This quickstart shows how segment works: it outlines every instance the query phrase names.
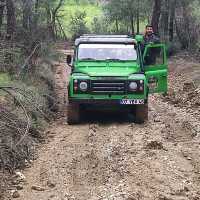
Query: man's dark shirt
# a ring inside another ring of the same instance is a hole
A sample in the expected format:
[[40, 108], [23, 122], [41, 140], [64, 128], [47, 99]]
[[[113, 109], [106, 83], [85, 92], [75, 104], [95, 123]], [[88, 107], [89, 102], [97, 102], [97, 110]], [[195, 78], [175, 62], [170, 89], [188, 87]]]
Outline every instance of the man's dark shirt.
[[160, 41], [159, 37], [157, 36], [153, 33], [149, 35], [145, 35], [144, 40], [145, 45], [146, 45], [150, 43], [159, 43]]
[[144, 52], [145, 46], [151, 43], [158, 44], [156, 43], [160, 43], [160, 38], [153, 33], [148, 35], [147, 34], [144, 36], [144, 40], [141, 45], [141, 49], [143, 53]]

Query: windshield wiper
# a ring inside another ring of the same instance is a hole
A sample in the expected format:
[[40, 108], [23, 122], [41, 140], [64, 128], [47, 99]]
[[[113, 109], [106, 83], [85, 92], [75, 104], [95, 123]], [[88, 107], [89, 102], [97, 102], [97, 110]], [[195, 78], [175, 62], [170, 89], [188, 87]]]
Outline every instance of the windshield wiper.
[[96, 59], [92, 58], [82, 58], [84, 59], [80, 59], [80, 61], [96, 61]]
[[115, 59], [106, 59], [106, 61], [125, 61], [127, 60]]

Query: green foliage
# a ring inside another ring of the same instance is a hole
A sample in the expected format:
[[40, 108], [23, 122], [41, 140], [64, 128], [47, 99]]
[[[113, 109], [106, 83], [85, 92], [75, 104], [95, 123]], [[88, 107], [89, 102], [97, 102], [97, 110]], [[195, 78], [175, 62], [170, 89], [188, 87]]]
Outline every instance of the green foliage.
[[8, 73], [0, 73], [0, 85], [5, 85], [10, 83], [11, 82], [11, 78]]
[[152, 1], [146, 0], [141, 1], [135, 0], [117, 0], [119, 1], [114, 0], [110, 0], [104, 7], [104, 11], [107, 17], [110, 21], [111, 23], [115, 23], [116, 27], [114, 28], [119, 32], [123, 32], [126, 30], [127, 33], [135, 30], [130, 30], [133, 29], [136, 23], [138, 10], [139, 12], [140, 23], [147, 20], [149, 18], [151, 9], [152, 7]]
[[65, 3], [59, 14], [61, 17], [62, 15], [61, 21], [66, 34], [68, 38], [72, 38], [74, 34], [71, 30], [71, 19], [76, 16], [78, 12], [85, 12], [86, 14], [86, 16], [84, 20], [87, 23], [85, 24], [88, 30], [93, 31], [93, 25], [94, 18], [98, 18], [102, 16], [102, 10], [101, 6], [97, 6], [96, 1], [78, 1], [78, 4], [76, 4], [74, 0], [70, 0], [69, 2]]
[[107, 20], [108, 19], [102, 16], [98, 16], [100, 17], [95, 17], [93, 20], [92, 24], [90, 25], [92, 26], [91, 30], [92, 28], [91, 32], [95, 34], [107, 34], [105, 33], [109, 34], [111, 32], [110, 30], [109, 21]]
[[87, 26], [86, 25], [86, 12], [85, 11], [81, 12], [76, 12], [74, 17], [73, 15], [71, 18], [70, 25], [71, 23], [70, 28], [70, 29], [73, 34], [72, 38], [73, 40], [81, 35], [89, 32], [89, 30]]
[[[73, 38], [77, 37], [81, 33], [90, 33], [88, 32], [99, 34], [123, 33], [126, 34], [131, 32], [131, 18], [133, 19], [134, 27], [136, 22], [136, 12], [138, 7], [137, 0], [123, 0], [115, 1], [117, 0], [112, 0], [105, 4], [101, 3], [95, 0], [67, 0], [58, 14], [63, 17], [61, 17], [62, 24], [68, 38]], [[150, 13], [152, 5], [152, 0], [144, 0], [139, 2], [140, 16], [140, 20], [141, 29], [143, 29], [145, 25], [147, 20], [151, 14]], [[77, 18], [83, 18], [80, 26], [80, 21], [79, 19], [76, 26], [75, 22]], [[116, 19], [118, 22], [119, 30], [117, 30], [116, 25]], [[85, 11], [86, 16], [82, 17], [77, 15], [82, 15]], [[78, 30], [78, 35], [73, 33]]]
[[200, 21], [200, 1], [198, 0], [194, 0], [191, 5], [192, 11], [192, 13], [197, 20]]

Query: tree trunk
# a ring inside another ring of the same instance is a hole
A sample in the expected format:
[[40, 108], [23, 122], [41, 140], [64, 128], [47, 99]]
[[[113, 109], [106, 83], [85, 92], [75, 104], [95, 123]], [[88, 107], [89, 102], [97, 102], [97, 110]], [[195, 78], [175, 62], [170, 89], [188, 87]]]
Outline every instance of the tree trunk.
[[190, 7], [186, 1], [177, 1], [177, 3], [176, 12], [178, 16], [176, 18], [175, 16], [176, 28], [177, 35], [183, 49], [187, 49], [191, 47], [192, 43], [196, 43], [195, 39], [192, 35], [192, 31], [194, 27], [193, 21], [192, 20]]
[[62, 5], [64, 0], [59, 0], [59, 2], [57, 6], [52, 12], [52, 20], [51, 24], [52, 28], [52, 36], [53, 40], [56, 40], [56, 17], [58, 12]]
[[164, 4], [165, 8], [163, 20], [164, 26], [163, 25], [164, 31], [164, 38], [167, 43], [168, 39], [169, 27], [169, 0], [165, 0], [165, 6]]
[[64, 0], [59, 0], [59, 2], [56, 8], [55, 9], [51, 9], [49, 4], [48, 1], [46, 5], [47, 17], [47, 24], [50, 37], [54, 40], [56, 39], [56, 20], [57, 14], [62, 5]]
[[6, 0], [7, 16], [7, 37], [8, 39], [12, 38], [13, 35], [15, 31], [16, 27], [16, 19], [15, 12], [15, 8], [14, 4], [12, 0]]
[[5, 0], [0, 0], [0, 30], [1, 32], [1, 28], [3, 24], [4, 11], [5, 7]]
[[139, 12], [138, 10], [137, 17], [137, 34], [141, 33], [140, 32], [140, 17]]
[[58, 17], [56, 18], [60, 29], [61, 35], [63, 35], [63, 37], [66, 41], [67, 39], [67, 37], [62, 25]]
[[183, 9], [183, 13], [184, 25], [186, 27], [184, 27], [186, 35], [188, 45], [187, 48], [189, 48], [192, 42], [191, 38], [191, 34], [190, 27], [191, 23], [190, 19], [191, 19], [190, 15], [190, 11], [189, 7], [187, 3], [183, 1], [182, 4]]
[[47, 3], [46, 7], [46, 11], [47, 19], [46, 17], [47, 22], [46, 20], [48, 32], [48, 38], [50, 39], [52, 36], [52, 28], [51, 24], [52, 18], [51, 20], [52, 16], [51, 11], [49, 4]]
[[37, 32], [38, 22], [38, 14], [39, 4], [39, 0], [36, 0], [35, 3], [35, 7], [34, 20], [34, 30], [36, 30]]
[[55, 42], [56, 39], [56, 14], [58, 13], [53, 13], [51, 25], [52, 27], [52, 37]]
[[119, 30], [119, 26], [118, 19], [115, 20], [116, 27], [116, 31], [118, 34]]
[[23, 27], [25, 30], [29, 30], [29, 31], [31, 30], [32, 20], [32, 2], [29, 0], [23, 0]]
[[140, 2], [141, 1], [137, 0], [137, 12], [136, 16], [137, 30], [137, 34], [139, 34], [140, 30]]
[[170, 10], [170, 14], [169, 27], [169, 41], [172, 42], [174, 38], [174, 27], [175, 13], [176, 4], [176, 0], [171, 0]]
[[153, 27], [155, 33], [158, 34], [159, 30], [159, 24], [161, 12], [161, 0], [154, 0], [154, 5], [152, 18], [151, 23]]
[[134, 35], [135, 34], [134, 25], [134, 19], [132, 15], [131, 18], [131, 34]]

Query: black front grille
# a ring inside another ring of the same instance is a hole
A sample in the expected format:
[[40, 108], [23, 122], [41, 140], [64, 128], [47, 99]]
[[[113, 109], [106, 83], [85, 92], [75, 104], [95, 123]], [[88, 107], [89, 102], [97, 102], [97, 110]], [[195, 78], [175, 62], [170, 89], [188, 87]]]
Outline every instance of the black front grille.
[[99, 94], [124, 94], [126, 90], [126, 81], [120, 80], [92, 80], [91, 83], [91, 89], [92, 93]]

